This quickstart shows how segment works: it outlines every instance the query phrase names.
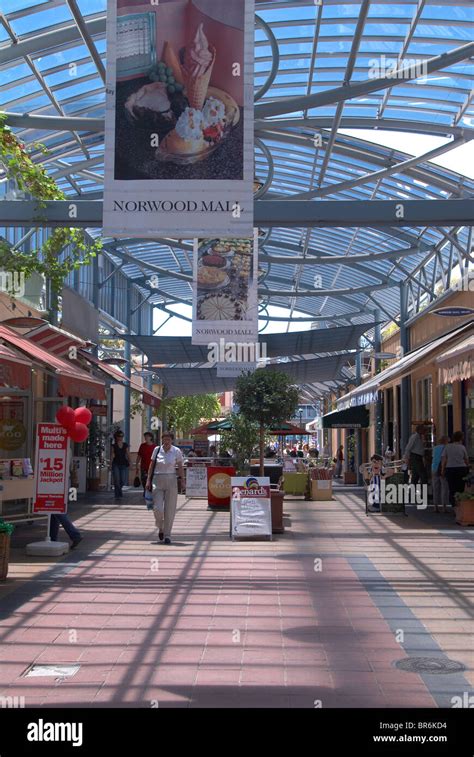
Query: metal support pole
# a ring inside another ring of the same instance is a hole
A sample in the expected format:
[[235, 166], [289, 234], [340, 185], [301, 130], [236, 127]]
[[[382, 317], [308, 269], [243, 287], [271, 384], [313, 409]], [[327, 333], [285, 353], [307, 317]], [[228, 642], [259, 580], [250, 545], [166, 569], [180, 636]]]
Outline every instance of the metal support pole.
[[[376, 403], [375, 408], [375, 452], [379, 454], [383, 454], [383, 414], [382, 395], [379, 394], [379, 398]], [[374, 347], [375, 353], [381, 353], [381, 328], [380, 323], [381, 314], [379, 308], [374, 311], [375, 328], [374, 331]], [[374, 365], [376, 374], [380, 373], [380, 359], [375, 357]]]
[[[99, 270], [99, 262], [97, 254], [92, 261], [92, 302], [94, 307], [97, 312], [100, 308], [100, 293]], [[96, 358], [98, 358], [98, 350], [99, 334], [96, 335], [97, 346], [93, 348], [93, 353]]]
[[[153, 320], [154, 308], [152, 304], [149, 305], [148, 320], [148, 327], [146, 333], [151, 336], [153, 335]], [[152, 412], [152, 408], [148, 404], [146, 416], [147, 420], [147, 430], [151, 430]], [[153, 383], [152, 374], [150, 373], [147, 378], [147, 387], [151, 392], [153, 387]], [[148, 371], [151, 371], [151, 365], [147, 364]]]
[[[356, 472], [358, 485], [363, 485], [363, 478], [360, 472], [360, 467], [363, 463], [362, 454], [362, 430], [357, 428], [356, 433]], [[357, 387], [361, 385], [362, 379], [362, 349], [361, 340], [359, 340], [359, 350], [356, 355], [356, 361], [355, 366], [356, 370], [356, 374], [355, 378]]]
[[[400, 452], [402, 455], [407, 443], [410, 433], [411, 394], [411, 378], [408, 376], [401, 379], [400, 398]], [[400, 343], [403, 357], [409, 350], [409, 333], [407, 325], [408, 313], [408, 288], [406, 282], [400, 282]]]
[[[130, 422], [131, 400], [131, 393], [130, 382], [128, 381], [125, 386], [124, 397], [124, 434], [126, 442], [130, 445]], [[126, 292], [126, 326], [127, 334], [130, 334], [131, 318], [131, 281], [127, 277]], [[125, 374], [130, 381], [131, 376], [131, 344], [127, 339], [125, 342], [124, 356], [126, 360], [125, 369]]]

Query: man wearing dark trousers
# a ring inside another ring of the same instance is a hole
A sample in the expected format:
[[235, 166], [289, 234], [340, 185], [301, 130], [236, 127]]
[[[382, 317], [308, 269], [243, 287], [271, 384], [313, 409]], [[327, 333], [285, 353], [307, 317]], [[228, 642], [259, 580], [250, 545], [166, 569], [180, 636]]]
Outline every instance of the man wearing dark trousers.
[[425, 449], [424, 446], [424, 440], [425, 430], [423, 425], [418, 425], [414, 433], [410, 436], [404, 452], [404, 459], [411, 471], [411, 484], [427, 484], [427, 473], [424, 458]]

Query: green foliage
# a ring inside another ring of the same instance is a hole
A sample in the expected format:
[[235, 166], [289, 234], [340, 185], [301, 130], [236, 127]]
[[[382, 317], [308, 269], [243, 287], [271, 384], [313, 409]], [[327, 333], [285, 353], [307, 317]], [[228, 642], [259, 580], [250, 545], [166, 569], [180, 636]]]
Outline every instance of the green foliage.
[[239, 405], [241, 414], [250, 422], [256, 421], [259, 425], [260, 476], [264, 474], [264, 462], [265, 428], [282, 423], [294, 415], [298, 402], [298, 390], [296, 386], [292, 385], [290, 380], [285, 373], [277, 371], [268, 371], [264, 369], [260, 369], [253, 372], [248, 372], [242, 375], [237, 379], [236, 390], [234, 394], [234, 401]]
[[168, 428], [173, 429], [179, 436], [186, 436], [192, 428], [198, 426], [200, 422], [210, 420], [219, 416], [221, 412], [221, 406], [215, 394], [180, 397], [163, 400], [160, 407], [160, 411], [162, 419], [166, 417]]
[[7, 535], [11, 535], [14, 529], [14, 525], [11, 523], [6, 522], [2, 519], [0, 517], [0, 533], [6, 533]]
[[142, 395], [139, 391], [131, 390], [130, 415], [131, 420], [136, 416], [142, 414], [144, 410], [144, 406], [142, 402]]
[[[0, 240], [0, 266], [3, 270], [24, 273], [27, 278], [34, 271], [45, 276], [50, 282], [52, 291], [57, 294], [61, 291], [65, 279], [72, 271], [90, 263], [101, 248], [101, 242], [89, 243], [83, 230], [75, 228], [58, 228], [53, 230], [41, 249], [28, 252], [13, 250], [5, 240]], [[6, 116], [0, 112], [0, 162], [4, 167], [8, 179], [14, 179], [19, 190], [27, 193], [37, 200], [39, 210], [46, 201], [67, 199], [42, 166], [33, 162], [26, 147], [14, 134], [6, 124]], [[38, 149], [44, 153], [48, 152], [39, 145], [33, 145]], [[58, 257], [65, 251], [62, 261]]]
[[237, 379], [236, 390], [234, 396], [235, 402], [239, 405], [241, 414], [245, 416], [248, 421], [256, 421], [263, 427], [268, 427], [282, 423], [294, 415], [298, 402], [298, 391], [285, 373], [260, 369], [252, 373], [248, 372]]
[[241, 414], [232, 413], [229, 417], [229, 421], [233, 424], [230, 430], [221, 432], [221, 440], [220, 445], [221, 449], [231, 449], [238, 471], [242, 473], [247, 472], [248, 467], [248, 463], [259, 443], [259, 424], [253, 421], [249, 421]]

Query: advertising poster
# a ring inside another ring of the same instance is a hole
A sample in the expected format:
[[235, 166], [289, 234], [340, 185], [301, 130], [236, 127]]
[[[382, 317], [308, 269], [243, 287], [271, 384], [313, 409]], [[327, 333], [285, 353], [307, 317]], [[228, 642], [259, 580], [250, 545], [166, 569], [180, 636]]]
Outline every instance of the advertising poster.
[[235, 468], [231, 467], [222, 467], [212, 466], [207, 468], [207, 487], [208, 505], [210, 508], [229, 507], [231, 498], [231, 479], [236, 473]]
[[213, 232], [225, 237], [251, 236], [253, 226], [254, 137], [253, 132], [254, 88], [254, 0], [161, 0], [152, 3], [141, 0], [109, 0], [107, 19], [107, 88], [105, 142], [104, 235], [121, 236], [193, 238]]
[[37, 439], [35, 463], [35, 494], [33, 508], [33, 512], [66, 513], [67, 507], [69, 476], [69, 443], [66, 429], [61, 424], [51, 423], [38, 423], [37, 428]]
[[192, 343], [198, 345], [214, 345], [210, 349], [209, 362], [215, 362], [218, 366], [239, 363], [255, 363], [258, 356], [258, 300], [257, 292], [258, 280], [258, 239], [256, 233], [252, 238], [224, 239], [207, 239], [195, 240], [193, 276], [193, 320]]
[[208, 494], [207, 467], [203, 466], [193, 466], [191, 467], [187, 467], [186, 474], [186, 493], [189, 498], [206, 498]]
[[26, 444], [27, 431], [25, 423], [25, 407], [23, 399], [17, 400], [9, 400], [0, 402], [0, 450], [3, 452], [15, 452], [19, 457], [24, 451], [26, 454]]
[[267, 537], [272, 538], [272, 528], [270, 482], [269, 477], [233, 477], [231, 481], [232, 492], [231, 507], [231, 532], [233, 540], [243, 537]]

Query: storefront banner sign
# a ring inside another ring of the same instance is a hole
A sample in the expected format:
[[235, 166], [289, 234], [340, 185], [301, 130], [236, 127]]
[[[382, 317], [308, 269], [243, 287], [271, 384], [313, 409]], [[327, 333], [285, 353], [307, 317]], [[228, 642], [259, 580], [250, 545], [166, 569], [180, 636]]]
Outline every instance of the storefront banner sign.
[[207, 469], [204, 465], [200, 466], [195, 466], [194, 463], [191, 467], [187, 467], [186, 472], [186, 496], [193, 498], [206, 498], [208, 492], [207, 473]]
[[49, 423], [38, 423], [37, 428], [37, 437], [34, 473], [35, 477], [35, 492], [33, 512], [65, 513], [67, 509], [69, 474], [69, 447], [68, 432], [61, 424]]
[[165, 237], [190, 238], [213, 234], [223, 237], [250, 236], [253, 228], [254, 143], [254, 44], [255, 0], [200, 0], [196, 2], [177, 0], [157, 0], [147, 4], [140, 0], [109, 0], [107, 16], [107, 73], [105, 138], [104, 235], [149, 238]]
[[207, 468], [208, 498], [208, 505], [212, 507], [229, 507], [231, 498], [231, 477], [235, 475], [236, 471], [234, 467], [222, 467], [212, 466]]
[[272, 530], [270, 482], [269, 477], [233, 477], [231, 481], [232, 491], [231, 509], [232, 539], [236, 539], [240, 537], [251, 536], [271, 537]]
[[253, 362], [254, 363], [219, 363], [216, 365], [218, 378], [232, 378], [239, 377], [244, 372], [254, 372], [258, 367], [257, 363]]
[[462, 317], [474, 314], [474, 309], [465, 307], [445, 307], [431, 311], [435, 314], [439, 316], [452, 317]]
[[208, 345], [208, 362], [232, 364], [255, 362], [259, 355], [258, 328], [258, 239], [256, 231], [251, 238], [226, 239], [196, 239], [194, 244], [192, 345]]
[[362, 406], [369, 404], [373, 404], [378, 401], [379, 389], [371, 390], [358, 394], [348, 399], [342, 399], [336, 403], [338, 410], [342, 410], [347, 409], [351, 407]]

